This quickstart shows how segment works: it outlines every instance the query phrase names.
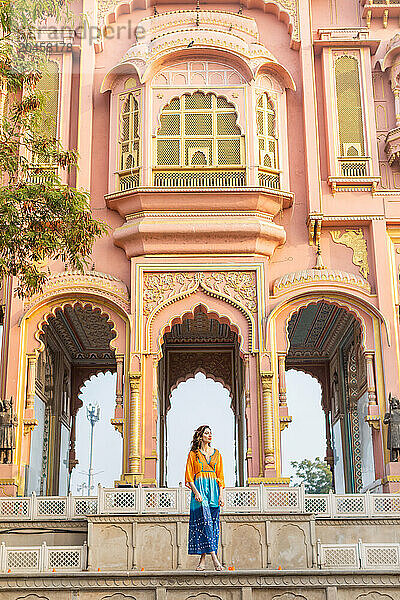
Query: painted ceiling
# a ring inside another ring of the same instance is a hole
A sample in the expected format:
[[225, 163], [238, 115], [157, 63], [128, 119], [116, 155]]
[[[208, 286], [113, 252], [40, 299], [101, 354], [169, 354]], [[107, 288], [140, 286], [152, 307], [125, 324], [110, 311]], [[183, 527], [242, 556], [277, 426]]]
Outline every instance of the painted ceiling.
[[323, 302], [319, 302], [302, 308], [291, 317], [288, 326], [288, 336], [290, 344], [289, 356], [297, 356], [327, 358], [331, 357], [346, 332], [355, 321], [354, 317], [345, 309], [334, 305]]
[[110, 342], [115, 336], [115, 332], [112, 328], [112, 324], [108, 321], [108, 317], [101, 314], [99, 310], [94, 310], [90, 307], [83, 307], [78, 304], [73, 307], [67, 306], [62, 310], [58, 310], [55, 317], [50, 317], [48, 321], [48, 329], [51, 333], [60, 343], [70, 356], [72, 360], [88, 359], [111, 358], [115, 355], [110, 349]]

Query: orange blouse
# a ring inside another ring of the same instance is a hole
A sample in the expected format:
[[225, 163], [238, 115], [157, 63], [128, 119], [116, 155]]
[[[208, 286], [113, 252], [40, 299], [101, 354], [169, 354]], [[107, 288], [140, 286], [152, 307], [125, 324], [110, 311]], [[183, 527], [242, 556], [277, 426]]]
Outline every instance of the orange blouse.
[[190, 451], [187, 460], [185, 476], [185, 484], [189, 487], [190, 482], [194, 483], [197, 477], [199, 477], [216, 479], [221, 489], [225, 487], [223, 471], [223, 464], [221, 455], [217, 449], [215, 449], [208, 463], [204, 454], [200, 450], [196, 452]]

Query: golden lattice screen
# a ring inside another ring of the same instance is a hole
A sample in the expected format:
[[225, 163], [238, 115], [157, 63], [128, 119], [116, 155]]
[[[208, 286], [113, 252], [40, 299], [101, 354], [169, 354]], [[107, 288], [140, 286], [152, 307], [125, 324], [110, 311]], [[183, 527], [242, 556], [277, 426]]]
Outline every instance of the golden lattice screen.
[[43, 75], [37, 84], [37, 90], [40, 96], [42, 104], [42, 113], [40, 125], [41, 132], [48, 137], [57, 138], [58, 120], [59, 88], [59, 68], [57, 63], [53, 61], [49, 61], [43, 74]]
[[234, 106], [224, 98], [211, 93], [196, 92], [173, 99], [164, 107], [160, 116], [160, 124], [156, 138], [156, 155], [155, 160], [157, 166], [185, 167], [208, 166], [212, 167], [221, 166], [242, 166], [244, 156], [244, 138], [237, 123], [237, 114]]
[[256, 109], [256, 114], [257, 132], [259, 151], [259, 166], [266, 168], [279, 169], [278, 158], [278, 144], [276, 126], [276, 117], [274, 105], [265, 92], [260, 97], [257, 102]]
[[120, 119], [120, 169], [123, 171], [137, 168], [139, 164], [139, 107], [137, 99], [135, 98], [133, 94], [129, 94], [128, 97], [123, 104]]
[[363, 121], [363, 115], [359, 71], [359, 64], [356, 57], [348, 56], [340, 56], [335, 63], [335, 71], [336, 93], [339, 136], [340, 152], [340, 156], [345, 157], [351, 157], [364, 156], [365, 152]]

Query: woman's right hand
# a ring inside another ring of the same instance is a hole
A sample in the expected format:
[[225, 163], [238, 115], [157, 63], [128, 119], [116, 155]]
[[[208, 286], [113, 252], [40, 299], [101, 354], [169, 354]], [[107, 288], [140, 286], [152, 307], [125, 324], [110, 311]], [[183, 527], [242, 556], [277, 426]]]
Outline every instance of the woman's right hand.
[[196, 492], [194, 495], [196, 501], [200, 503], [202, 502], [202, 498], [200, 494], [198, 493], [200, 492]]

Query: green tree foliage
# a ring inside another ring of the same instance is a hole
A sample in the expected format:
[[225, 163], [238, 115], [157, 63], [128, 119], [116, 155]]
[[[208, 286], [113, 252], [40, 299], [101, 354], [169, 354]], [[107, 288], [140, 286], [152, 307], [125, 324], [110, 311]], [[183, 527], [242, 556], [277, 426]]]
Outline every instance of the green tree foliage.
[[[77, 167], [77, 152], [69, 150], [64, 150], [56, 136], [56, 128], [48, 123], [45, 109], [46, 95], [38, 91], [38, 82], [47, 76], [50, 64], [47, 47], [36, 43], [37, 30], [44, 26], [49, 18], [59, 22], [67, 17], [68, 8], [64, 0], [0, 0], [0, 87], [3, 92], [0, 112], [0, 276], [18, 276], [17, 292], [22, 297], [40, 291], [47, 277], [40, 265], [47, 259], [62, 259], [75, 269], [83, 269], [96, 238], [104, 233], [105, 225], [93, 219], [90, 211], [88, 193], [62, 184], [60, 173]], [[7, 102], [3, 102], [7, 91]]]
[[296, 479], [305, 484], [305, 492], [311, 494], [319, 494], [328, 493], [332, 486], [332, 474], [330, 469], [327, 464], [318, 457], [313, 461], [306, 459], [299, 461], [292, 461], [291, 464], [296, 470]]

